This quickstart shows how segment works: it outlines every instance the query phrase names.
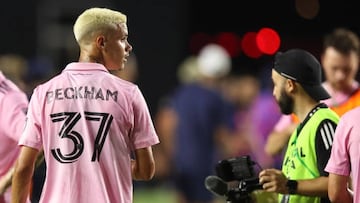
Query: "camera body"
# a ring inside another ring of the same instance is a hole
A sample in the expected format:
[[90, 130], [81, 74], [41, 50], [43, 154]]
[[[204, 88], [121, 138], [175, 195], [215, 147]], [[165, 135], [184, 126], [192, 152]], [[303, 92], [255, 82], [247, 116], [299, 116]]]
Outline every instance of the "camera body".
[[245, 179], [253, 178], [255, 175], [255, 171], [253, 166], [256, 163], [252, 161], [250, 156], [243, 156], [241, 157], [237, 157], [219, 161], [217, 165], [216, 166], [216, 171], [217, 175], [225, 181], [241, 181]]
[[234, 181], [239, 181], [238, 187], [228, 189], [227, 196], [227, 201], [232, 203], [236, 203], [240, 202], [245, 203], [251, 203], [252, 201], [250, 194], [252, 191], [262, 189], [262, 185], [259, 182], [254, 166], [257, 162], [252, 161], [250, 156], [246, 155], [247, 156], [236, 157], [224, 160], [219, 161], [216, 167], [216, 173], [218, 177], [227, 182]]

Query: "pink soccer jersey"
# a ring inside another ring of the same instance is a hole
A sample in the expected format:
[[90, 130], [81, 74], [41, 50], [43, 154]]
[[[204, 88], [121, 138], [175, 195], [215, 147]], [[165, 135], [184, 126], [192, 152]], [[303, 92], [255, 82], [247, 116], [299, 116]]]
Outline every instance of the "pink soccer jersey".
[[[21, 134], [24, 128], [25, 120], [25, 115], [28, 104], [28, 100], [26, 94], [23, 92], [13, 83], [4, 76], [0, 70], [0, 110], [1, 108], [0, 117], [0, 178], [7, 173], [7, 172], [14, 164], [18, 156], [20, 149], [17, 144], [19, 140]], [[9, 202], [10, 196], [10, 189], [3, 195], [3, 198], [0, 194], [0, 203], [5, 202]]]
[[133, 191], [130, 160], [132, 150], [147, 147], [160, 142], [156, 133], [144, 98], [137, 86], [110, 74], [103, 65], [92, 63], [70, 63], [59, 75], [36, 88], [30, 101], [26, 126], [19, 144], [38, 149], [43, 148], [47, 166], [46, 179], [44, 184], [40, 202], [61, 203], [65, 202], [90, 203], [131, 203]]
[[359, 123], [360, 113], [360, 106], [354, 109], [349, 111], [342, 116], [334, 134], [334, 139], [330, 158], [325, 169], [327, 172], [339, 175], [348, 176], [351, 174], [354, 194], [354, 202], [360, 202], [360, 190], [359, 186], [360, 182], [360, 142], [360, 127]]

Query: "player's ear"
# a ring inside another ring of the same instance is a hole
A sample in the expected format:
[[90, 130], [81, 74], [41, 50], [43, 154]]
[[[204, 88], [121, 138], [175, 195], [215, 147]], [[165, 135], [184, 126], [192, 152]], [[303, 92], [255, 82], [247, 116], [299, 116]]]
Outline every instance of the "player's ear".
[[106, 41], [104, 36], [103, 35], [99, 35], [96, 39], [96, 46], [99, 48], [104, 48], [105, 46], [105, 41]]

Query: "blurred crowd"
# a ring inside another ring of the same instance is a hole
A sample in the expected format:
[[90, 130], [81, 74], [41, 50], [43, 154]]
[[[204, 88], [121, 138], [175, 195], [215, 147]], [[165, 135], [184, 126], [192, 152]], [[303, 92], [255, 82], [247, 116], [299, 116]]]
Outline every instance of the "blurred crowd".
[[197, 56], [190, 56], [181, 63], [178, 69], [179, 86], [172, 92], [164, 97], [160, 104], [159, 110], [155, 116], [155, 126], [162, 142], [158, 147], [159, 154], [154, 157], [158, 159], [157, 172], [157, 177], [164, 180], [176, 190], [177, 202], [181, 203], [200, 202], [210, 202], [214, 199], [214, 195], [204, 187], [205, 177], [216, 174], [215, 167], [220, 160], [249, 155], [262, 167], [273, 167], [277, 158], [265, 153], [264, 148], [267, 136], [271, 131], [281, 114], [273, 97], [270, 82], [270, 69], [265, 68], [260, 71], [254, 71], [249, 67], [236, 67], [225, 49], [216, 43], [204, 46]]

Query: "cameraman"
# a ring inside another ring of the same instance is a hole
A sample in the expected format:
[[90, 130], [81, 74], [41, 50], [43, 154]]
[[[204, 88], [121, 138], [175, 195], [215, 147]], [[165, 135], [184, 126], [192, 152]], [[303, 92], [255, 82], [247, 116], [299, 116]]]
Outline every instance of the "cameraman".
[[274, 85], [273, 94], [283, 114], [295, 113], [301, 122], [297, 127], [290, 137], [282, 166], [282, 171], [275, 169], [266, 169], [260, 172], [259, 177], [259, 181], [265, 191], [279, 193], [279, 202], [284, 203], [301, 203], [330, 202], [327, 195], [328, 175], [324, 169], [329, 158], [332, 146], [333, 135], [339, 119], [337, 114], [320, 101], [331, 97], [321, 85], [321, 66], [315, 57], [305, 50], [297, 49], [293, 49], [276, 55], [272, 72], [272, 78]]

